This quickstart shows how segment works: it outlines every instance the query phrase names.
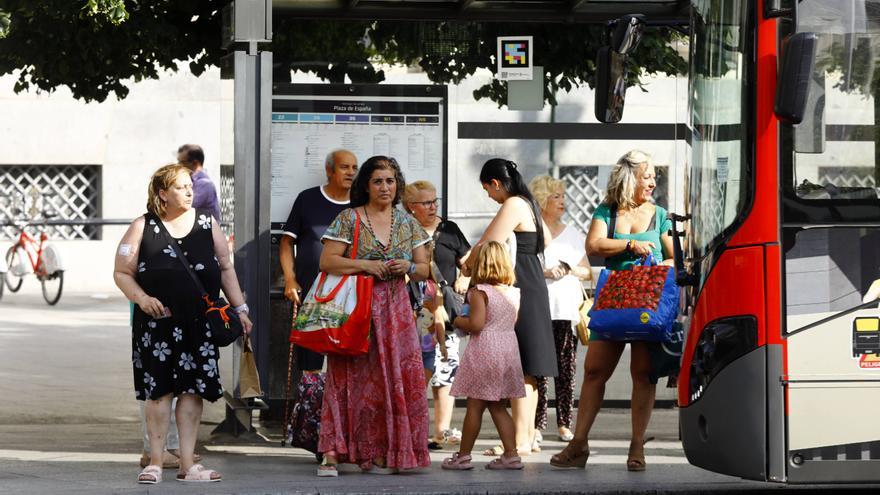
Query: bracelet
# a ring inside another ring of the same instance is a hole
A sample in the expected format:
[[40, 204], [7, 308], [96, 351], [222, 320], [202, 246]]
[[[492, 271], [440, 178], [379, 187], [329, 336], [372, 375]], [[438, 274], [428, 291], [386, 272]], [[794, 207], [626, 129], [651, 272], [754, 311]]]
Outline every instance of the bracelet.
[[632, 246], [632, 240], [628, 240], [625, 247], [625, 252], [631, 252]]
[[242, 305], [234, 307], [233, 310], [237, 313], [249, 313], [249, 308], [247, 304], [247, 303], [242, 304]]
[[410, 261], [410, 266], [408, 269], [407, 273], [410, 275], [412, 275], [416, 270], [416, 263]]

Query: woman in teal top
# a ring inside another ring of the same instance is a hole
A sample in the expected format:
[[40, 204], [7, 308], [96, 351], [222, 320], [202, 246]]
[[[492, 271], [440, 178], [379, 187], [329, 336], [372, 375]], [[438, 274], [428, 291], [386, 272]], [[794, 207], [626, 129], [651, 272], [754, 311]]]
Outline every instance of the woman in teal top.
[[[606, 268], [617, 270], [630, 269], [637, 260], [650, 254], [657, 260], [672, 266], [672, 240], [667, 232], [672, 228], [666, 210], [651, 202], [656, 185], [655, 170], [647, 154], [633, 150], [619, 159], [609, 179], [606, 197], [594, 213], [586, 242], [588, 255], [606, 258]], [[551, 458], [551, 465], [562, 468], [585, 467], [589, 451], [588, 442], [589, 432], [602, 403], [606, 383], [613, 373], [627, 342], [605, 340], [592, 336], [585, 362], [585, 374], [582, 386], [574, 437], [563, 451]], [[650, 380], [651, 364], [648, 342], [631, 342], [632, 410], [632, 436], [626, 465], [629, 471], [644, 471], [646, 466], [644, 455], [645, 434], [654, 403], [656, 385]], [[609, 234], [612, 212], [616, 214], [613, 233]]]

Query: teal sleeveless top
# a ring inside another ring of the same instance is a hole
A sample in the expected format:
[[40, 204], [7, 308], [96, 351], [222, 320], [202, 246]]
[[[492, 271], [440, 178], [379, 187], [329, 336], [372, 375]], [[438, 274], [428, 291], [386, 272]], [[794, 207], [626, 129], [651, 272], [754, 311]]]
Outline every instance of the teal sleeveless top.
[[[653, 253], [655, 259], [659, 264], [664, 258], [660, 238], [662, 234], [667, 232], [673, 227], [666, 210], [660, 206], [655, 206], [655, 216], [654, 221], [648, 231], [629, 234], [614, 232], [612, 237], [616, 239], [653, 242], [654, 246]], [[614, 270], [628, 270], [640, 258], [634, 254], [625, 252], [606, 259], [606, 268]], [[610, 226], [611, 208], [607, 203], [601, 203], [593, 213], [593, 218], [602, 220]]]

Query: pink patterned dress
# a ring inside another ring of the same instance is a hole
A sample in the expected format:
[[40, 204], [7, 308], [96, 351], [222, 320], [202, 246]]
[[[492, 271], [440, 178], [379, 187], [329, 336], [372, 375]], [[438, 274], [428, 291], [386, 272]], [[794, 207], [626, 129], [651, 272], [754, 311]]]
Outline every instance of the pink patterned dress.
[[[402, 277], [386, 281], [375, 280], [372, 303], [372, 323], [368, 355], [359, 357], [328, 356], [328, 367], [323, 402], [318, 449], [321, 453], [335, 452], [340, 462], [355, 463], [369, 468], [375, 458], [384, 457], [389, 468], [408, 469], [431, 466], [426, 440], [429, 435], [429, 417], [421, 352], [407, 290]], [[357, 249], [358, 259], [412, 259], [412, 250], [430, 241], [430, 237], [412, 217], [395, 208], [390, 246], [382, 246], [362, 219]], [[345, 209], [329, 227], [322, 238], [351, 244], [356, 217], [353, 209]], [[349, 256], [351, 245], [344, 255]]]
[[[475, 287], [486, 294], [488, 299], [486, 321], [484, 328], [479, 333], [471, 335], [450, 392], [450, 395], [490, 401], [525, 397], [524, 378], [519, 353], [517, 338], [514, 328], [516, 321], [520, 298], [519, 289], [511, 287], [502, 290], [488, 284], [479, 284]], [[469, 297], [478, 296], [472, 292]]]

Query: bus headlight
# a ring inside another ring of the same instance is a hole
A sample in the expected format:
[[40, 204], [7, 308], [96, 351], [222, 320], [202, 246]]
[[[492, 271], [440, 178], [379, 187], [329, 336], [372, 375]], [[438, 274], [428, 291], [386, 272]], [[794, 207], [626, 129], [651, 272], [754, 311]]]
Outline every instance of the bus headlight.
[[690, 367], [689, 386], [689, 402], [692, 403], [700, 398], [708, 385], [717, 374], [727, 365], [757, 347], [757, 319], [753, 316], [736, 316], [717, 320], [710, 323], [703, 330], [696, 345]]

